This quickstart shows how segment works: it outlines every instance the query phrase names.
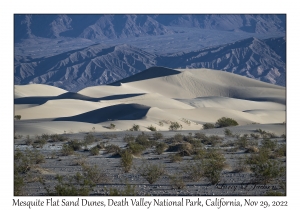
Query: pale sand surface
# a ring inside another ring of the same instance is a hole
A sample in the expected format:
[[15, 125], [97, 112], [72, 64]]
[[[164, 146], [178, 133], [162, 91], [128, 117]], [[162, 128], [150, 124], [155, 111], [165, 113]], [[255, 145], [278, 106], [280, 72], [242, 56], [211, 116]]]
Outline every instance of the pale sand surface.
[[[255, 123], [260, 126], [264, 124], [272, 125], [285, 122], [286, 108], [285, 103], [286, 91], [284, 87], [277, 86], [226, 72], [203, 69], [179, 71], [157, 67], [152, 77], [147, 70], [131, 78], [126, 78], [118, 84], [89, 87], [82, 90], [77, 93], [70, 93], [58, 88], [46, 85], [15, 85], [15, 95], [18, 104], [15, 104], [15, 115], [22, 115], [21, 120], [15, 123], [15, 132], [21, 134], [31, 134], [77, 132], [90, 132], [94, 126], [99, 132], [124, 131], [129, 129], [135, 124], [139, 125], [142, 131], [150, 131], [146, 128], [151, 125], [162, 131], [167, 131], [171, 121], [180, 123], [183, 130], [201, 130], [204, 123], [215, 123], [220, 117], [229, 117], [234, 119], [242, 126], [251, 126]], [[111, 130], [107, 127], [112, 123], [116, 125], [115, 130]], [[40, 104], [29, 104], [32, 99]], [[159, 122], [163, 122], [163, 126], [159, 126]], [[275, 132], [277, 130], [269, 128]], [[186, 120], [190, 121], [189, 125]]]
[[15, 85], [14, 88], [14, 98], [28, 97], [33, 96], [57, 96], [61, 94], [66, 93], [67, 91], [57, 87], [39, 84], [31, 84], [27, 85]]

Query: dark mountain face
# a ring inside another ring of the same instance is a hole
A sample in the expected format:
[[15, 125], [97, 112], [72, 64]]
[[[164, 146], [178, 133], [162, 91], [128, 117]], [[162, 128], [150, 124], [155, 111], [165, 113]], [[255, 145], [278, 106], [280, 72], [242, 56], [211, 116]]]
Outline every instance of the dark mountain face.
[[173, 68], [207, 68], [219, 70], [223, 70], [263, 81], [274, 84], [285, 86], [286, 84], [284, 79], [286, 75], [285, 56], [286, 52], [285, 43], [285, 38], [281, 38], [262, 40], [252, 38], [221, 46], [209, 48], [193, 52], [176, 54], [166, 57], [159, 58], [158, 63], [161, 65]]
[[130, 46], [124, 45], [106, 48], [104, 48], [99, 45], [95, 45], [80, 50], [76, 50], [50, 57], [46, 58], [36, 59], [30, 62], [15, 62], [15, 84], [39, 83], [52, 85], [69, 90], [76, 91], [88, 86], [110, 83], [132, 75], [150, 67], [156, 65], [156, 56]]
[[149, 36], [163, 35], [175, 33], [173, 30], [168, 28], [168, 26], [184, 27], [188, 27], [226, 31], [242, 31], [252, 33], [266, 33], [285, 32], [286, 24], [286, 15], [234, 15], [145, 15], [58, 15], [41, 15], [37, 14], [31, 15], [16, 14], [14, 17], [15, 42], [20, 42], [21, 40], [36, 37], [48, 38], [67, 37], [93, 39], [112, 39], [132, 37]]
[[148, 53], [137, 48], [126, 45], [122, 45], [111, 47], [104, 47], [100, 45], [95, 45], [78, 50], [71, 51], [54, 56], [35, 59], [15, 57], [15, 84], [39, 83], [52, 85], [63, 88], [69, 91], [77, 91], [88, 86], [107, 84], [117, 81], [135, 74], [153, 66], [163, 66], [171, 68], [209, 68], [219, 70], [223, 70], [275, 84], [285, 86], [285, 77], [286, 73], [285, 60], [285, 38], [281, 38], [262, 40], [251, 38], [229, 44], [208, 48], [202, 50], [185, 53], [179, 53], [165, 56]]

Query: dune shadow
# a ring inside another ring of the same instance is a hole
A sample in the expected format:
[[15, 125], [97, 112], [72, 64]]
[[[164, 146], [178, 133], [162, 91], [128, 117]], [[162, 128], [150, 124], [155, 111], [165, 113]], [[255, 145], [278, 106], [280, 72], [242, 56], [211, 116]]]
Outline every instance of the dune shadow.
[[151, 107], [146, 106], [137, 104], [117, 104], [119, 105], [115, 105], [98, 109], [81, 114], [70, 117], [67, 117], [57, 118], [52, 121], [74, 121], [79, 122], [92, 123], [94, 124], [108, 121], [117, 120], [136, 120], [145, 117], [148, 111]]
[[145, 95], [143, 93], [133, 94], [124, 94], [107, 96], [105, 97], [95, 98], [87, 96], [77, 93], [72, 92], [68, 92], [57, 96], [52, 96], [32, 97], [28, 97], [18, 98], [14, 99], [14, 104], [36, 104], [40, 105], [45, 103], [50, 100], [70, 99], [82, 100], [86, 101], [97, 102], [101, 100], [114, 100], [128, 98], [137, 96], [141, 95]]

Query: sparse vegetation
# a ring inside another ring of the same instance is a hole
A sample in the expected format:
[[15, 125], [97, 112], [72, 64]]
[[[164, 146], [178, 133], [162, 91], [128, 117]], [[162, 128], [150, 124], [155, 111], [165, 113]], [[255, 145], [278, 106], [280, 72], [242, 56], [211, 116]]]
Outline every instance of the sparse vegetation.
[[135, 124], [132, 126], [133, 127], [128, 130], [130, 131], [140, 131], [140, 126]]
[[182, 189], [186, 186], [183, 178], [178, 172], [177, 174], [171, 175], [169, 175], [169, 179], [170, 183], [174, 190], [175, 189]]
[[14, 118], [16, 120], [20, 120], [21, 119], [21, 115], [15, 115]]
[[224, 132], [225, 136], [232, 137], [233, 135], [233, 134], [230, 129], [226, 128], [225, 127]]
[[171, 122], [171, 125], [169, 126], [169, 130], [175, 131], [179, 129], [182, 129], [182, 125], [177, 122]]
[[220, 127], [218, 128], [233, 126], [237, 126], [238, 124], [234, 119], [230, 118], [223, 117], [219, 119], [218, 119], [215, 125], [215, 127]]
[[146, 128], [152, 131], [157, 131], [156, 126], [155, 128], [152, 124], [151, 126], [149, 126]]
[[156, 132], [152, 134], [153, 138], [156, 140], [162, 139], [163, 138], [163, 134], [159, 132]]
[[215, 128], [214, 124], [210, 123], [207, 123], [203, 124], [202, 128], [203, 126], [203, 129], [210, 129]]
[[115, 129], [116, 125], [112, 123], [111, 123], [109, 127], [109, 129]]
[[131, 152], [128, 150], [123, 150], [121, 153], [121, 165], [123, 168], [125, 173], [128, 173], [130, 170], [132, 165], [133, 159]]
[[162, 142], [163, 143], [158, 143], [156, 146], [156, 150], [155, 150], [158, 155], [159, 153], [159, 155], [163, 153], [168, 146], [167, 144]]
[[138, 170], [139, 174], [143, 177], [151, 184], [155, 183], [164, 173], [164, 166], [160, 164], [156, 164], [146, 163], [144, 164], [142, 164], [142, 166], [138, 168]]

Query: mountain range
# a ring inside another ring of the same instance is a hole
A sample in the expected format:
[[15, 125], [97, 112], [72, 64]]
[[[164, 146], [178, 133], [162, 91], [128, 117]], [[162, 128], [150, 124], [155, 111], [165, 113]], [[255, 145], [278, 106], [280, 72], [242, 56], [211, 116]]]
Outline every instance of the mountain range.
[[[52, 56], [33, 59], [23, 56], [15, 56], [14, 80], [15, 84], [24, 84], [35, 83], [51, 85], [75, 92], [89, 86], [100, 85], [112, 83], [140, 72], [154, 66], [161, 66], [178, 69], [195, 68], [208, 68], [230, 72], [274, 84], [285, 86], [286, 68], [286, 41], [285, 37], [262, 39], [250, 38], [231, 43], [202, 49], [194, 51], [160, 55], [162, 54], [151, 53], [126, 44], [108, 47], [98, 44], [87, 47], [81, 49], [73, 50]], [[147, 18], [151, 20], [159, 19], [159, 15]], [[174, 22], [169, 20], [170, 23]]]

